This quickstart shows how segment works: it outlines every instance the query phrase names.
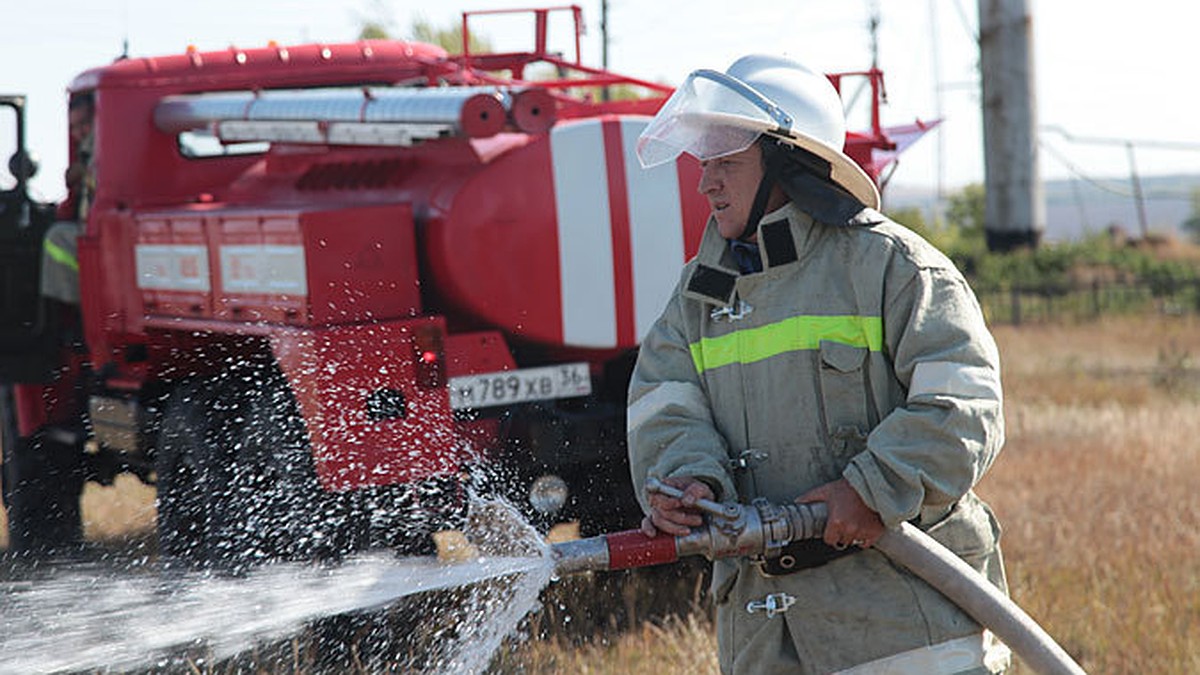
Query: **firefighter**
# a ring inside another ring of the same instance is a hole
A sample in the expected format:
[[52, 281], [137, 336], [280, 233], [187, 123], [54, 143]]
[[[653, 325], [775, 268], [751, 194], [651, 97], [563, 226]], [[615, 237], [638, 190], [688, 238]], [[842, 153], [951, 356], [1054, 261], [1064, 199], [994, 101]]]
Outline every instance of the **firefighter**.
[[79, 304], [79, 273], [77, 257], [77, 238], [86, 220], [95, 190], [95, 174], [93, 165], [94, 145], [94, 102], [90, 92], [73, 96], [68, 109], [69, 133], [75, 153], [64, 175], [70, 196], [65, 208], [69, 213], [69, 219], [57, 221], [47, 231], [43, 244], [43, 262], [41, 270], [41, 291], [43, 296], [53, 301], [74, 306]]
[[793, 546], [774, 563], [731, 558], [714, 562], [712, 590], [715, 606], [722, 673], [988, 673], [1007, 668], [1008, 651], [936, 590], [891, 563], [871, 546], [885, 529], [910, 520], [1005, 590], [997, 520], [971, 489], [994, 460], [1004, 440], [998, 352], [972, 291], [950, 261], [917, 235], [878, 213], [879, 195], [872, 180], [843, 151], [846, 124], [840, 98], [826, 77], [788, 59], [754, 54], [737, 60], [724, 72], [695, 70], [667, 102], [638, 140], [641, 163], [651, 167], [688, 152], [702, 162], [699, 189], [713, 208], [698, 253], [685, 267], [675, 293], [642, 345], [630, 385], [629, 448], [634, 485], [652, 476], [685, 491], [683, 500], [641, 491], [645, 534], [681, 535], [701, 522], [694, 500], [826, 502], [830, 516], [823, 540]]

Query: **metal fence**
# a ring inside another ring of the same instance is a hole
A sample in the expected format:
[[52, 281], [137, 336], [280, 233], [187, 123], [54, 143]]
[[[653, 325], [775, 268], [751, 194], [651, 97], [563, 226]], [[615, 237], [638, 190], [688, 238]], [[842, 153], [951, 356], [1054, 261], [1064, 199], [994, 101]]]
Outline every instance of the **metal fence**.
[[976, 293], [989, 323], [1018, 325], [1025, 323], [1091, 319], [1108, 314], [1132, 314], [1148, 312], [1167, 314], [1200, 314], [1200, 278], [1148, 281], [1095, 281], [1089, 284], [1060, 284], [1040, 286], [1019, 286], [1003, 289], [976, 289]]

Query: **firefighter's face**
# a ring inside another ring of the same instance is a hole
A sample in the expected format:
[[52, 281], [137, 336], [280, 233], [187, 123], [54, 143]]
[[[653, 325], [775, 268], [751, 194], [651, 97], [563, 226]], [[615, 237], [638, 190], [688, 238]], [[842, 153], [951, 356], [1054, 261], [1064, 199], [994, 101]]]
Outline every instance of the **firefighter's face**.
[[[763, 171], [760, 147], [756, 142], [743, 151], [701, 162], [702, 172], [698, 187], [699, 192], [707, 198], [720, 233], [725, 239], [734, 239], [741, 235], [749, 217], [758, 188], [763, 176]], [[773, 194], [768, 204], [768, 212], [783, 205], [779, 194]]]

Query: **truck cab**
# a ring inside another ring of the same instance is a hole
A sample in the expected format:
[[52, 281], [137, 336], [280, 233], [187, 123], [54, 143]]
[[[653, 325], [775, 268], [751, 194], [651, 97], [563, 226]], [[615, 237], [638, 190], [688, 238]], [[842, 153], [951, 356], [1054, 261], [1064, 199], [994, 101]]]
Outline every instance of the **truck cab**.
[[5, 171], [0, 170], [0, 447], [3, 451], [2, 473], [3, 499], [9, 522], [11, 549], [51, 548], [74, 543], [80, 538], [79, 495], [85, 478], [82, 448], [83, 435], [76, 384], [82, 357], [73, 338], [79, 335], [79, 311], [44, 298], [40, 292], [44, 238], [56, 221], [56, 205], [37, 201], [30, 193], [28, 181], [37, 173], [37, 162], [25, 144], [26, 98], [21, 95], [0, 95], [0, 153], [7, 158]]

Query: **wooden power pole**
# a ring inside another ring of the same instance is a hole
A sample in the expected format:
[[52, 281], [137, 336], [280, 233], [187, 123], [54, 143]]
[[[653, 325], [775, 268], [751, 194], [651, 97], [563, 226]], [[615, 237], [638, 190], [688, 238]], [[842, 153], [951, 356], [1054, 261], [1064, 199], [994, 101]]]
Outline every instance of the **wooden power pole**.
[[978, 0], [979, 13], [986, 200], [984, 220], [989, 250], [1003, 251], [1023, 246], [1036, 246], [1045, 230], [1045, 204], [1038, 166], [1036, 102], [1029, 0]]

